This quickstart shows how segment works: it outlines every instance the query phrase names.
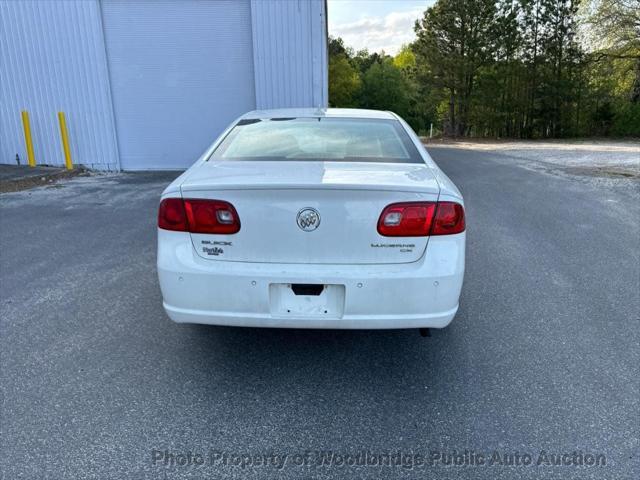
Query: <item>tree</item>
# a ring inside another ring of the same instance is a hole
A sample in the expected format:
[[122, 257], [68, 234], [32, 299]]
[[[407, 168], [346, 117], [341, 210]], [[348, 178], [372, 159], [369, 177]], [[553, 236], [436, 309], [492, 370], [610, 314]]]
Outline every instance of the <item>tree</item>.
[[[615, 135], [623, 135], [640, 136], [640, 0], [584, 0], [581, 11], [586, 44], [591, 51], [588, 58], [589, 62], [590, 83], [598, 86], [604, 101], [608, 102], [612, 110], [605, 118], [611, 122], [611, 133]], [[592, 118], [596, 126], [602, 122], [602, 103], [596, 101], [596, 108], [592, 113]], [[608, 88], [602, 89], [604, 83]]]
[[576, 42], [576, 22], [577, 2], [573, 0], [547, 0], [545, 5], [548, 21], [547, 33], [542, 40], [542, 46], [546, 55], [547, 72], [546, 81], [547, 89], [543, 104], [545, 115], [546, 130], [551, 136], [558, 137], [567, 135], [571, 123], [567, 115], [573, 112], [576, 80], [572, 77], [579, 66], [581, 51]]
[[613, 56], [636, 59], [640, 56], [640, 2], [636, 0], [584, 0], [582, 10], [584, 17], [584, 22], [590, 29], [584, 32], [593, 48]]
[[640, 0], [586, 0], [583, 7], [584, 21], [589, 28], [585, 33], [588, 41], [597, 53], [596, 58], [607, 57], [611, 59], [627, 60], [629, 71], [633, 71], [633, 81], [629, 97], [632, 103], [640, 103]]
[[404, 117], [410, 125], [418, 132], [425, 130], [428, 124], [433, 121], [434, 113], [433, 103], [430, 97], [428, 87], [421, 91], [419, 82], [417, 76], [416, 57], [410, 44], [404, 44], [393, 59], [393, 65], [400, 70], [404, 82], [403, 87], [406, 93], [406, 98], [408, 102], [407, 112]]
[[357, 71], [350, 64], [345, 54], [342, 53], [330, 56], [329, 61], [329, 77], [331, 80], [329, 83], [329, 102], [332, 107], [352, 107], [357, 106], [356, 100], [356, 96], [360, 88], [361, 81]]
[[407, 70], [414, 69], [416, 65], [416, 57], [409, 44], [403, 45], [398, 53], [393, 59], [393, 65], [402, 70]]
[[353, 107], [357, 106], [356, 96], [360, 88], [361, 83], [359, 73], [353, 66], [349, 60], [353, 50], [345, 46], [343, 40], [340, 38], [329, 37], [328, 47], [329, 61], [329, 105], [335, 107]]
[[366, 108], [371, 108], [383, 110], [390, 110], [402, 116], [406, 116], [409, 112], [409, 87], [402, 74], [401, 70], [395, 66], [391, 58], [386, 58], [381, 61], [374, 62], [363, 75], [361, 94], [361, 105]]
[[351, 61], [355, 68], [359, 71], [361, 75], [365, 73], [374, 63], [379, 62], [384, 58], [384, 53], [380, 54], [376, 52], [370, 54], [366, 48], [357, 52], [351, 56]]
[[330, 105], [388, 109], [400, 114], [417, 130], [425, 129], [432, 121], [447, 134], [498, 137], [535, 138], [587, 135], [613, 135], [640, 136], [640, 0], [437, 0], [415, 24], [417, 39], [412, 44], [403, 46], [396, 56], [362, 50], [356, 53], [339, 39], [330, 39]]
[[518, 2], [507, 0], [501, 0], [497, 5], [497, 11], [493, 34], [495, 38], [493, 59], [480, 69], [478, 75], [477, 86], [474, 90], [471, 123], [475, 126], [473, 134], [482, 136], [517, 137], [523, 135], [520, 129], [523, 107], [526, 103], [526, 94], [523, 85], [524, 70], [521, 58], [523, 40], [519, 26], [522, 11]]
[[347, 47], [345, 47], [343, 39], [339, 37], [331, 37], [330, 35], [328, 43], [328, 53], [329, 57], [333, 57], [341, 54], [347, 56], [348, 54]]
[[490, 60], [494, 52], [493, 34], [497, 10], [495, 0], [440, 0], [425, 12], [423, 18], [417, 22], [415, 28], [417, 39], [414, 44], [414, 50], [419, 62], [429, 65], [433, 82], [447, 91], [449, 97], [448, 116], [445, 131], [453, 135], [464, 135], [469, 132], [470, 124], [471, 101], [479, 69]]

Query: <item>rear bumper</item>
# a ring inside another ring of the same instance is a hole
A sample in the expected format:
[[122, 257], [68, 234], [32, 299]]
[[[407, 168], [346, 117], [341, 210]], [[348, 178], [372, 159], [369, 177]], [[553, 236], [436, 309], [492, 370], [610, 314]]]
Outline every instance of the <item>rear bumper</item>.
[[180, 309], [170, 306], [163, 302], [165, 310], [170, 318], [177, 323], [188, 323], [218, 325], [252, 327], [277, 328], [341, 329], [392, 329], [415, 328], [442, 328], [447, 326], [453, 319], [457, 311], [457, 306], [451, 310], [432, 314], [408, 315], [395, 314], [389, 315], [366, 315], [362, 316], [346, 315], [341, 318], [287, 317], [275, 317], [268, 314], [253, 314], [218, 311], [211, 311]]
[[[195, 253], [188, 233], [158, 230], [158, 272], [164, 308], [174, 322], [253, 327], [338, 329], [365, 329], [440, 328], [447, 326], [455, 316], [464, 274], [465, 233], [431, 238], [425, 254], [419, 261], [405, 264], [377, 265], [331, 265], [252, 263], [219, 261], [202, 259]], [[274, 307], [273, 285], [307, 283], [341, 286], [340, 307], [325, 314], [323, 310], [303, 314], [287, 313]]]

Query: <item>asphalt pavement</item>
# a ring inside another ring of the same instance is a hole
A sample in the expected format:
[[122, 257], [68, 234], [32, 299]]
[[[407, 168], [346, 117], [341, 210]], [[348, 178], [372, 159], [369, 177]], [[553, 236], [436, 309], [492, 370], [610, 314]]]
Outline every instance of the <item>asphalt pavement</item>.
[[2, 394], [0, 433], [0, 476], [7, 479], [152, 478], [369, 478], [438, 479], [483, 478], [634, 479], [640, 477], [639, 443], [640, 287], [640, 205], [637, 180], [611, 185], [509, 158], [508, 154], [437, 147], [431, 153], [465, 196], [468, 228], [467, 269], [459, 313], [450, 326], [422, 339], [416, 331], [316, 331], [225, 328], [173, 324], [164, 314], [155, 269], [155, 223], [159, 194], [176, 173], [130, 174], [81, 177], [51, 186], [0, 195], [0, 383]]

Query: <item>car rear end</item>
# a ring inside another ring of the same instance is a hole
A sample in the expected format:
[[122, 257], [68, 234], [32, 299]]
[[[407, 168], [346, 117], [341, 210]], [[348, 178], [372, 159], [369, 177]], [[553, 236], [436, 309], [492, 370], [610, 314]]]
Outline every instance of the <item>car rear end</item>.
[[[160, 206], [158, 237], [158, 270], [165, 310], [175, 322], [262, 327], [375, 329], [380, 328], [445, 327], [456, 313], [464, 270], [465, 231], [463, 202], [458, 192], [430, 160], [425, 152], [397, 118], [374, 119], [373, 124], [340, 116], [339, 122], [328, 122], [326, 113], [321, 117], [271, 116], [243, 119], [230, 130], [188, 171], [164, 192]], [[375, 146], [368, 145], [366, 131], [374, 131]], [[394, 143], [397, 134], [402, 144]]]

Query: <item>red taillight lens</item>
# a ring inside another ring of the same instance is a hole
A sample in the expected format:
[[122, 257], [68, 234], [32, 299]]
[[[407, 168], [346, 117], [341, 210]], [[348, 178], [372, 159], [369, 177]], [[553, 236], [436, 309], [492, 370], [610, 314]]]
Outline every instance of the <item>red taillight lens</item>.
[[158, 227], [162, 229], [176, 231], [188, 231], [187, 219], [182, 198], [168, 198], [161, 201], [158, 216]]
[[219, 200], [196, 199], [167, 198], [162, 201], [159, 208], [158, 227], [166, 230], [183, 231], [194, 233], [217, 234], [234, 234], [240, 230], [240, 219], [234, 207], [230, 203]]
[[236, 234], [240, 229], [240, 220], [234, 207], [230, 203], [219, 200], [191, 199], [185, 199], [184, 203], [188, 221], [189, 229], [190, 233], [219, 234]]
[[398, 203], [387, 206], [383, 211], [378, 222], [378, 232], [384, 236], [401, 236], [405, 237], [416, 236], [427, 236], [430, 230], [432, 221], [436, 208], [436, 202], [412, 202], [410, 203]]
[[452, 202], [408, 202], [392, 204], [384, 209], [378, 221], [378, 234], [385, 236], [404, 237], [453, 234], [460, 233], [465, 230], [464, 211], [462, 205]]
[[463, 206], [457, 203], [451, 202], [438, 202], [436, 213], [431, 233], [431, 235], [445, 235], [461, 233], [465, 230], [465, 216]]

